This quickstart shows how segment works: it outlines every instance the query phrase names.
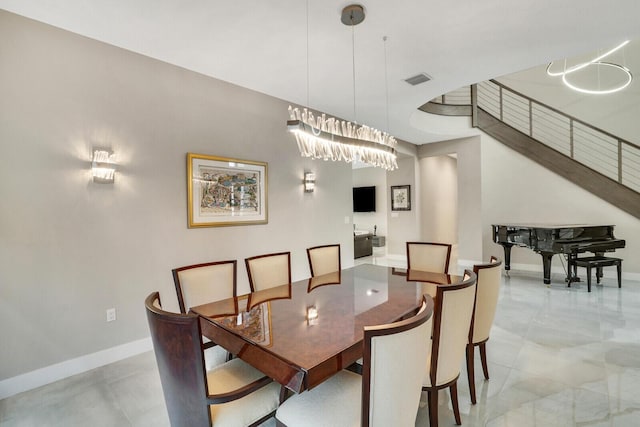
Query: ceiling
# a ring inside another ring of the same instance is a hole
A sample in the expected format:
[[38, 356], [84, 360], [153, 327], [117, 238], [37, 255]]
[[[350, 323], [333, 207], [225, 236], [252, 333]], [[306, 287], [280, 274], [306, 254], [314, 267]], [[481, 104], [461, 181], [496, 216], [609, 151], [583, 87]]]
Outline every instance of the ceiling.
[[[614, 45], [623, 40], [639, 38], [640, 1], [620, 0], [603, 5], [602, 0], [519, 0], [436, 0], [360, 1], [366, 12], [366, 20], [354, 28], [340, 23], [341, 9], [352, 2], [332, 0], [189, 0], [67, 0], [58, 2], [37, 0], [0, 0], [0, 8], [157, 59], [336, 116], [389, 131], [400, 138], [419, 145], [442, 138], [411, 126], [411, 120], [419, 106], [438, 95], [468, 84], [526, 69], [556, 59]], [[410, 86], [402, 80], [422, 72], [427, 73], [433, 80], [417, 86]], [[283, 124], [288, 115], [283, 110]]]

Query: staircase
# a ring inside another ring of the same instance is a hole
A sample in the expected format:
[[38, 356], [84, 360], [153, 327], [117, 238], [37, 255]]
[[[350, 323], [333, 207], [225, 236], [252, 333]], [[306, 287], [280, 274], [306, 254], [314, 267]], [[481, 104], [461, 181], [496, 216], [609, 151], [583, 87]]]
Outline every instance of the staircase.
[[640, 146], [617, 137], [541, 103], [492, 80], [460, 89], [441, 96], [421, 106], [420, 110], [434, 114], [453, 116], [471, 116], [473, 125], [509, 147], [615, 206], [640, 219]]

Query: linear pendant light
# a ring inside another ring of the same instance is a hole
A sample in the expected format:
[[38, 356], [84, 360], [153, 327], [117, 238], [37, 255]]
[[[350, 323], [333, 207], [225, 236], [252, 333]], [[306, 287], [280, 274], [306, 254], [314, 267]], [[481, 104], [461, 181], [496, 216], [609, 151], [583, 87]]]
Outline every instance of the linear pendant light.
[[[295, 136], [300, 153], [304, 157], [308, 157], [327, 160], [352, 162], [357, 160], [375, 167], [379, 167], [389, 170], [397, 170], [396, 139], [389, 134], [370, 127], [330, 117], [325, 114], [315, 115], [305, 107], [301, 110], [290, 106], [287, 127]], [[359, 5], [349, 5], [342, 10], [341, 22], [352, 27], [362, 22], [365, 16], [363, 7]], [[354, 105], [355, 112], [355, 55], [353, 55]], [[352, 50], [354, 45], [352, 38]]]

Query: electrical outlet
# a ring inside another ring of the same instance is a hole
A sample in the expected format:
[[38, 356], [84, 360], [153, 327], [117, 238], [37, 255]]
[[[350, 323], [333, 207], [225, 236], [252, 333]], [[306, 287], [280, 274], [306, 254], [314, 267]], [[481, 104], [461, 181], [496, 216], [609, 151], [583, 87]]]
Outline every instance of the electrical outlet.
[[116, 319], [116, 310], [115, 308], [111, 308], [106, 310], [106, 321], [108, 322], [115, 321]]

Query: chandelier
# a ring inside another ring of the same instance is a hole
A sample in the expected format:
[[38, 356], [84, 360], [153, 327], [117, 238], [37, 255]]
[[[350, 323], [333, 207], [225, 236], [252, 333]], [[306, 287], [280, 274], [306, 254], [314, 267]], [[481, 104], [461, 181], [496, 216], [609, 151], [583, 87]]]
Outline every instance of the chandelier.
[[[592, 59], [577, 64], [567, 68], [565, 58], [565, 65], [563, 71], [552, 71], [553, 62], [548, 64], [546, 71], [549, 76], [556, 77], [561, 76], [564, 84], [571, 89], [581, 93], [601, 95], [602, 94], [608, 94], [620, 91], [626, 88], [633, 81], [633, 76], [630, 70], [625, 66], [602, 60], [624, 47], [629, 41], [627, 40], [610, 50]], [[585, 86], [585, 82], [579, 83], [572, 81], [578, 72], [592, 68], [597, 72], [594, 83], [592, 87]], [[616, 74], [621, 78], [603, 88], [601, 85], [601, 70], [609, 75], [609, 81], [612, 75]]]
[[[358, 161], [388, 170], [397, 170], [396, 139], [387, 133], [370, 127], [328, 116], [324, 113], [316, 115], [306, 108], [300, 109], [296, 107], [289, 106], [289, 119], [287, 123], [288, 130], [292, 132], [295, 136], [300, 153], [304, 157], [308, 157], [326, 160], [351, 162]], [[364, 20], [364, 9], [359, 5], [349, 5], [342, 10], [341, 21], [346, 25], [352, 26], [352, 49], [354, 52], [353, 33], [353, 27]], [[355, 115], [355, 56], [353, 53], [354, 108]]]
[[309, 157], [327, 160], [352, 162], [357, 160], [375, 167], [379, 167], [389, 170], [397, 169], [396, 152], [395, 147], [397, 143], [396, 139], [387, 133], [364, 125], [360, 125], [330, 117], [323, 114], [316, 116], [306, 108], [302, 110], [289, 106], [289, 112], [290, 118], [287, 122], [288, 129], [295, 135], [300, 153], [303, 157]]

